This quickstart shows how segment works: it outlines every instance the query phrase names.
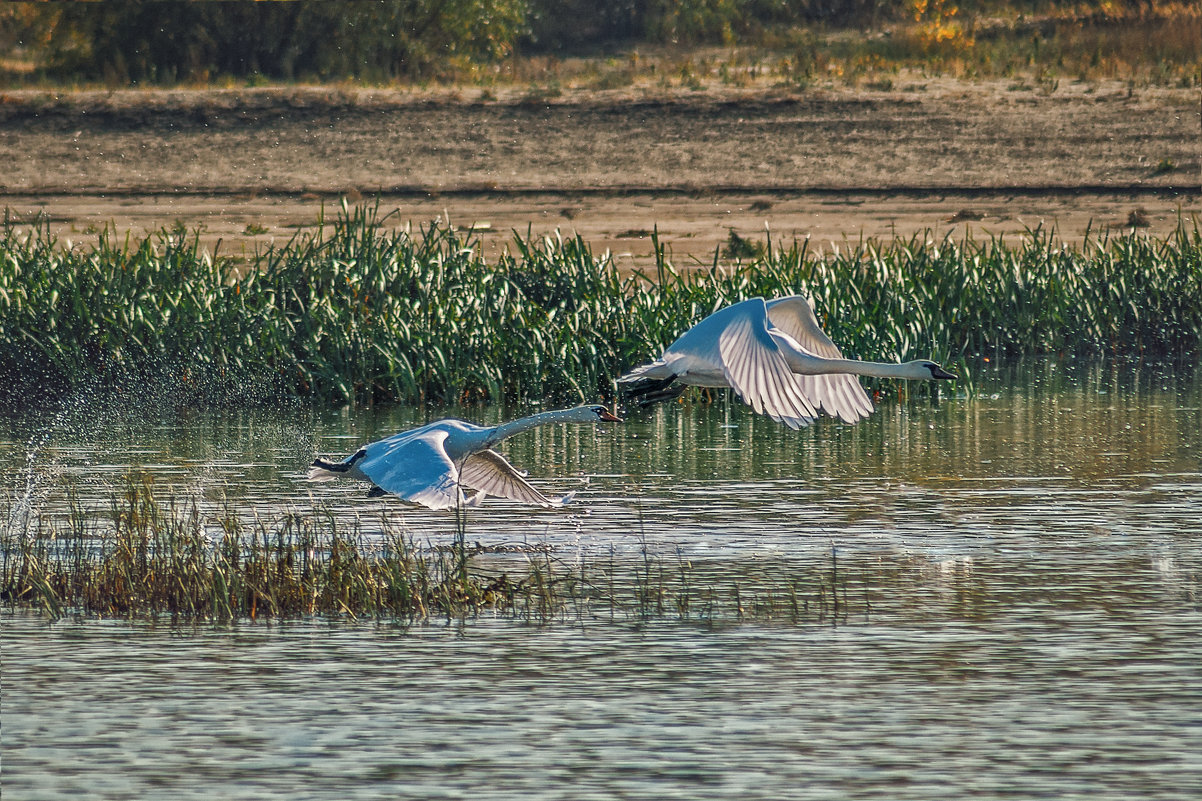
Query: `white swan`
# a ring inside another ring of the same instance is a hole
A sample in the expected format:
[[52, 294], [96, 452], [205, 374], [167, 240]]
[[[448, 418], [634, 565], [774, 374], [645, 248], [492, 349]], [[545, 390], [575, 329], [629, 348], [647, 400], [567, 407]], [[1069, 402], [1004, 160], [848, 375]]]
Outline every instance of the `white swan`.
[[731, 388], [756, 411], [796, 429], [816, 421], [819, 410], [852, 424], [872, 413], [873, 406], [855, 375], [910, 379], [953, 379], [957, 377], [928, 359], [892, 364], [843, 359], [841, 352], [820, 327], [809, 302], [799, 295], [767, 301], [756, 297], [719, 310], [686, 331], [655, 361], [636, 368], [617, 379], [628, 386], [624, 393], [642, 405], [677, 397], [688, 386]]
[[464, 503], [461, 485], [477, 490], [478, 494], [466, 503], [476, 505], [487, 494], [547, 507], [561, 505], [571, 499], [571, 494], [554, 500], [545, 496], [525, 479], [525, 474], [516, 469], [492, 447], [505, 439], [538, 426], [556, 423], [622, 422], [602, 405], [587, 405], [569, 409], [544, 412], [493, 427], [483, 427], [458, 419], [445, 419], [365, 445], [340, 463], [316, 458], [307, 476], [311, 480], [324, 481], [347, 477], [372, 482], [369, 498], [392, 492], [407, 501], [419, 503], [434, 509], [445, 509]]

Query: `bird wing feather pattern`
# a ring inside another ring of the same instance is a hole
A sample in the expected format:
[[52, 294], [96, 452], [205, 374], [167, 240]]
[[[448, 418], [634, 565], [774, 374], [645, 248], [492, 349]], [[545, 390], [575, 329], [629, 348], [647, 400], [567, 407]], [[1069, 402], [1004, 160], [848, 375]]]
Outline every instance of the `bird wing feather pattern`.
[[818, 414], [803, 394], [777, 344], [768, 330], [764, 302], [760, 298], [757, 305], [753, 300], [737, 305], [746, 311], [727, 324], [720, 335], [718, 345], [723, 369], [730, 386], [756, 411], [796, 429], [814, 422]]
[[793, 338], [808, 352], [824, 358], [842, 358], [841, 351], [820, 327], [813, 309], [806, 298], [798, 295], [767, 301], [765, 305], [768, 319], [771, 324]]
[[544, 495], [526, 480], [523, 474], [515, 468], [500, 454], [490, 449], [471, 454], [463, 463], [460, 470], [460, 479], [462, 484], [485, 494], [547, 507], [556, 506], [556, 502]]
[[367, 456], [359, 463], [360, 470], [379, 487], [409, 501], [423, 504], [433, 509], [446, 509], [454, 506], [462, 499], [458, 487], [458, 471], [445, 450], [444, 443], [448, 435], [444, 430], [420, 430], [413, 432], [406, 432], [368, 446]]
[[[803, 395], [815, 406], [847, 423], [855, 423], [871, 414], [873, 407], [863, 387], [853, 374], [833, 374], [817, 375], [794, 374], [794, 379]], [[794, 340], [806, 352], [827, 359], [843, 359], [841, 351], [821, 328], [809, 302], [804, 296], [791, 296], [766, 302], [767, 316], [771, 324]]]

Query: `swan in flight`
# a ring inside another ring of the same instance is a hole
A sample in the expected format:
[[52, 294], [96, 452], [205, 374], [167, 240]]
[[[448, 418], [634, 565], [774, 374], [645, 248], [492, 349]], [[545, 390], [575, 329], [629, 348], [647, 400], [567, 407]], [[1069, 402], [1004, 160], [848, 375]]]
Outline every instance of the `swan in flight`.
[[346, 477], [372, 482], [368, 497], [392, 493], [406, 500], [437, 509], [445, 509], [464, 503], [461, 485], [476, 490], [477, 494], [467, 504], [476, 505], [488, 494], [546, 507], [559, 506], [569, 501], [574, 493], [557, 499], [548, 498], [526, 480], [525, 476], [492, 448], [505, 439], [539, 426], [557, 423], [623, 422], [601, 405], [586, 405], [569, 409], [543, 412], [493, 427], [483, 427], [454, 418], [440, 420], [363, 446], [339, 463], [316, 458], [307, 476], [310, 480], [325, 481]]
[[799, 295], [770, 300], [753, 298], [716, 311], [681, 335], [657, 360], [629, 371], [617, 380], [626, 385], [625, 394], [643, 406], [680, 396], [686, 385], [732, 389], [756, 411], [796, 429], [816, 421], [820, 410], [851, 424], [868, 416], [874, 408], [855, 375], [910, 379], [953, 379], [958, 378], [928, 359], [892, 364], [843, 359], [841, 352], [821, 328], [807, 299]]

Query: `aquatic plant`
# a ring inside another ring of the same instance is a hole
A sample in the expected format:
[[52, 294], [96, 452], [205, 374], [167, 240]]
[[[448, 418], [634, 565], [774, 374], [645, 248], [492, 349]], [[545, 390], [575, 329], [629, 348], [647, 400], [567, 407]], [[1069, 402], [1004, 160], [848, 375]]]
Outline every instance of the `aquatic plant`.
[[[637, 559], [616, 559], [612, 550], [602, 558], [566, 563], [548, 549], [519, 547], [511, 549], [464, 544], [461, 533], [447, 546], [417, 542], [386, 517], [370, 535], [356, 522], [344, 525], [329, 510], [287, 511], [267, 520], [228, 506], [216, 512], [203, 512], [195, 500], [159, 497], [150, 477], [131, 472], [103, 515], [74, 503], [66, 517], [42, 517], [13, 524], [20, 516], [7, 515], [10, 524], [0, 529], [0, 602], [56, 619], [70, 615], [226, 623], [241, 620], [323, 617], [347, 620], [366, 618], [407, 621], [495, 614], [538, 622], [595, 617], [629, 620], [665, 619], [710, 623], [748, 619], [794, 623], [847, 619], [848, 580], [822, 568], [803, 575], [792, 568], [775, 577], [749, 576], [738, 566], [728, 575], [705, 574], [678, 556], [674, 564], [644, 549]], [[868, 614], [867, 590], [854, 614]]]
[[1048, 231], [1033, 230], [1019, 240], [864, 240], [827, 253], [811, 250], [808, 242], [763, 243], [702, 268], [678, 269], [655, 238], [656, 264], [647, 274], [623, 272], [607, 254], [596, 255], [583, 239], [514, 234], [512, 247], [491, 263], [478, 251], [472, 236], [442, 222], [391, 231], [376, 208], [342, 206], [332, 225], [301, 231], [289, 242], [242, 260], [204, 252], [197, 236], [176, 228], [136, 241], [103, 230], [91, 246], [58, 242], [43, 223], [29, 231], [6, 219], [0, 230], [0, 404], [18, 408], [37, 403], [49, 393], [90, 386], [169, 388], [174, 403], [240, 403], [285, 395], [343, 403], [575, 402], [612, 397], [616, 376], [655, 355], [688, 326], [723, 305], [755, 295], [808, 294], [828, 332], [849, 357], [882, 360], [929, 357], [969, 377], [971, 360], [1040, 354], [1182, 359], [1202, 352], [1202, 237], [1195, 223], [1159, 240], [1140, 233], [1091, 236], [1080, 246], [1064, 246]]

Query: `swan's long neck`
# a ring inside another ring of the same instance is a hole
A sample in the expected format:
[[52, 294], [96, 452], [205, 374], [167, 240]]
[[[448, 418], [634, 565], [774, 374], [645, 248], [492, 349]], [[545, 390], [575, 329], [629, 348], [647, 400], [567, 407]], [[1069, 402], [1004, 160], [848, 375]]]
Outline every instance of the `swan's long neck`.
[[533, 415], [508, 422], [495, 427], [487, 438], [486, 447], [490, 447], [503, 440], [536, 427], [561, 422], [580, 422], [573, 409], [565, 409], [538, 413]]
[[802, 375], [848, 374], [884, 378], [910, 378], [914, 377], [904, 364], [883, 363], [844, 359], [829, 359], [802, 353], [792, 353], [785, 351], [785, 357], [792, 371]]

